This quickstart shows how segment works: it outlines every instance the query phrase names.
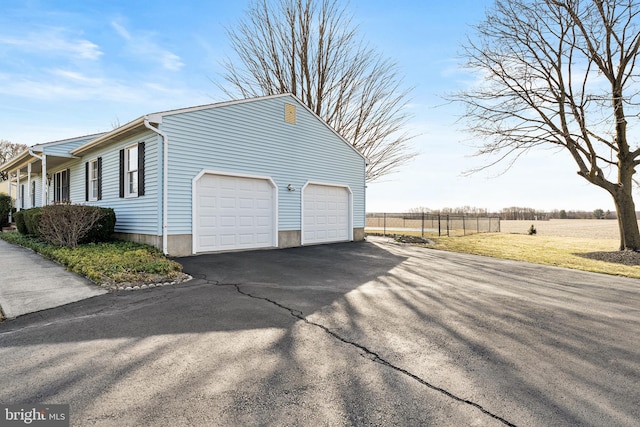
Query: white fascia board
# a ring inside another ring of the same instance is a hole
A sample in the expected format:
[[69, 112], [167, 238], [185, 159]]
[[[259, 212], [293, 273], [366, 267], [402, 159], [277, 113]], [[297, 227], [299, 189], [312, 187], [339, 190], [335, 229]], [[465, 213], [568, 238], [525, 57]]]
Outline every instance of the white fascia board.
[[78, 147], [71, 151], [72, 155], [80, 156], [84, 153], [90, 150], [123, 133], [131, 130], [137, 127], [144, 127], [144, 116], [136, 119], [130, 122], [111, 131], [101, 135]]
[[18, 169], [26, 164], [31, 157], [28, 149], [27, 149], [16, 156], [9, 161], [4, 163], [5, 164], [0, 165], [0, 172], [9, 172], [14, 169]]

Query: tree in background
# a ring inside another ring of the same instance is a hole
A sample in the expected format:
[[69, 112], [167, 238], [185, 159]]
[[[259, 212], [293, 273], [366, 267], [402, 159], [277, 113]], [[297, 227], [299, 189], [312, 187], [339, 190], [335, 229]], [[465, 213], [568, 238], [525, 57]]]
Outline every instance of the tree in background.
[[[17, 155], [28, 148], [27, 145], [14, 143], [6, 140], [0, 140], [0, 165], [3, 164]], [[0, 172], [0, 182], [8, 179], [8, 172]]]
[[640, 143], [627, 132], [638, 122], [640, 110], [638, 71], [635, 65], [640, 47], [640, 5], [634, 0], [498, 0], [483, 22], [475, 27], [475, 36], [466, 42], [465, 55], [470, 68], [480, 73], [479, 85], [455, 94], [452, 98], [466, 105], [465, 121], [470, 131], [484, 141], [477, 154], [491, 156], [487, 167], [509, 158], [512, 164], [520, 155], [537, 146], [559, 147], [567, 151], [575, 162], [579, 175], [592, 184], [604, 189], [612, 196], [616, 208], [620, 234], [620, 249], [640, 250], [640, 236], [633, 197], [633, 176], [640, 161]]
[[228, 58], [224, 63], [226, 86], [218, 85], [230, 97], [251, 97], [291, 92], [370, 160], [366, 172], [366, 181], [372, 181], [397, 169], [416, 154], [409, 149], [408, 142], [412, 137], [403, 130], [408, 119], [406, 110], [408, 91], [402, 87], [396, 64], [369, 47], [359, 38], [345, 7], [337, 0], [256, 0], [250, 5], [244, 20], [240, 21], [235, 29], [227, 30], [231, 45], [238, 58], [237, 63]]

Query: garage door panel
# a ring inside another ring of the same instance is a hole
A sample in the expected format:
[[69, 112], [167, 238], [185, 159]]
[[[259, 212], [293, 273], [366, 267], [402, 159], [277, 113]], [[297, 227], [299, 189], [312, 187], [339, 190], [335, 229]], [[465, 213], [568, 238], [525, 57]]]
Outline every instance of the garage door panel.
[[208, 215], [202, 215], [200, 224], [202, 228], [203, 227], [207, 228], [214, 227], [217, 225], [218, 221], [217, 222], [217, 217]]
[[253, 227], [255, 224], [255, 217], [243, 216], [239, 218], [239, 223], [240, 227]]
[[274, 222], [275, 218], [274, 207], [274, 190], [269, 181], [265, 179], [209, 174], [204, 174], [196, 184], [196, 200], [198, 204], [194, 221], [194, 229], [197, 233], [196, 242], [196, 252], [239, 249], [247, 249], [274, 246]]
[[349, 194], [347, 189], [343, 187], [339, 187], [315, 184], [308, 184], [304, 190], [303, 223], [303, 244], [325, 243], [341, 241], [345, 241], [349, 239]]

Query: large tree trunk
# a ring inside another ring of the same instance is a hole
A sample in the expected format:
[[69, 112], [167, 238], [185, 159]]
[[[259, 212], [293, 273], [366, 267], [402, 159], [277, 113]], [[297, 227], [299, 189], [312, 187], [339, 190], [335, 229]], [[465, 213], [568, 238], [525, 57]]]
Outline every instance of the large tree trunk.
[[632, 195], [631, 183], [627, 186], [622, 186], [612, 193], [616, 209], [620, 234], [620, 250], [640, 250], [640, 232], [636, 215], [635, 206]]

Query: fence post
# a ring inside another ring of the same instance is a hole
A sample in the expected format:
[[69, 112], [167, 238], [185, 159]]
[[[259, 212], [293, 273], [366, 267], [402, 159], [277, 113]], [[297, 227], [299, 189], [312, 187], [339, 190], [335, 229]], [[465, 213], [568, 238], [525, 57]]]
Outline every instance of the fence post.
[[463, 229], [463, 236], [466, 236], [466, 229], [465, 216], [463, 213], [462, 217]]
[[421, 226], [422, 230], [421, 233], [423, 240], [424, 238], [424, 232], [425, 218], [425, 214], [423, 210], [422, 215], [422, 228]]
[[441, 234], [441, 216], [442, 215], [438, 214], [438, 235], [440, 238]]
[[449, 220], [449, 216], [447, 213], [446, 218], [446, 223], [447, 237], [450, 237], [450, 227]]
[[384, 217], [383, 222], [383, 236], [387, 237], [386, 236], [386, 211], [383, 215], [383, 219]]
[[477, 215], [476, 220], [476, 233], [480, 233], [480, 229], [479, 226], [480, 226], [479, 222], [479, 218]]

